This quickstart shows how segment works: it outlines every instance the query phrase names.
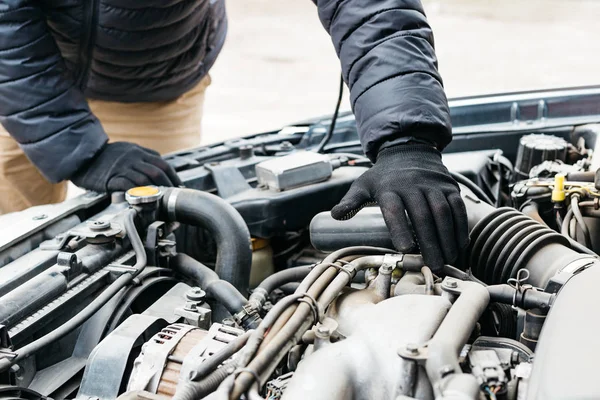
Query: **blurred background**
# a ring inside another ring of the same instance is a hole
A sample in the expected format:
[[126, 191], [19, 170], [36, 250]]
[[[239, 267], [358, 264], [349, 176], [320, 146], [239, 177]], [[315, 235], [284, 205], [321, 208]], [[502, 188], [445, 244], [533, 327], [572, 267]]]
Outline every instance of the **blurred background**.
[[[424, 6], [435, 35], [439, 65], [449, 97], [534, 89], [600, 84], [600, 0], [423, 0]], [[269, 130], [310, 117], [332, 113], [336, 102], [340, 69], [338, 60], [329, 39], [316, 14], [316, 6], [309, 0], [228, 0], [229, 34], [224, 50], [211, 72], [213, 84], [208, 88], [203, 125], [203, 144], [237, 136]], [[342, 109], [349, 109], [347, 96]]]

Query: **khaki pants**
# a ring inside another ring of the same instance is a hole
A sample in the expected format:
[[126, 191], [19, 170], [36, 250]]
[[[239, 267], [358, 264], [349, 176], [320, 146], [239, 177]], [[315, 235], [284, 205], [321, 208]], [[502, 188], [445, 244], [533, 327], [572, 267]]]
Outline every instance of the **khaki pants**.
[[[88, 101], [91, 110], [101, 122], [111, 141], [127, 141], [165, 153], [197, 146], [200, 142], [200, 130], [205, 91], [210, 84], [210, 77], [206, 76], [198, 85], [175, 100], [166, 102], [140, 103], [123, 103], [94, 100]], [[36, 205], [61, 202], [65, 199], [67, 191], [67, 182], [52, 184], [47, 181], [27, 158], [14, 139], [0, 126], [0, 214], [21, 210]]]

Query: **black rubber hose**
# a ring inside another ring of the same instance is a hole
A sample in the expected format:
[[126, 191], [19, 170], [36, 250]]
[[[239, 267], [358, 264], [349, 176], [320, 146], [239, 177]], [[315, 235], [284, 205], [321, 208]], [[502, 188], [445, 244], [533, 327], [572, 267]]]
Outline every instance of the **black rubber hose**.
[[490, 205], [494, 205], [494, 202], [487, 196], [483, 190], [472, 181], [463, 175], [455, 172], [450, 171], [451, 176], [459, 183], [467, 187], [481, 200], [485, 202]]
[[215, 239], [217, 246], [217, 254], [215, 270], [220, 278], [232, 284], [242, 293], [247, 293], [249, 285], [250, 271], [252, 260], [252, 251], [250, 234], [247, 226], [243, 218], [234, 207], [220, 197], [201, 191], [187, 189], [169, 188], [163, 188], [164, 194], [162, 201], [162, 210], [168, 221], [175, 221], [207, 229]]
[[290, 282], [279, 287], [278, 289], [282, 291], [285, 295], [289, 295], [295, 293], [298, 288], [300, 284], [299, 282]]
[[139, 235], [135, 226], [134, 220], [137, 213], [134, 209], [129, 209], [126, 215], [124, 226], [136, 256], [136, 264], [132, 267], [136, 270], [132, 273], [128, 272], [121, 275], [88, 305], [76, 315], [61, 326], [36, 340], [21, 348], [16, 350], [17, 356], [11, 359], [4, 358], [0, 360], [0, 371], [5, 371], [12, 365], [36, 353], [50, 344], [62, 338], [76, 329], [90, 318], [122, 289], [126, 286], [145, 268], [147, 261], [146, 253]]
[[586, 182], [594, 182], [596, 172], [594, 171], [574, 171], [576, 172], [571, 172], [567, 174], [566, 179], [567, 181]]
[[309, 273], [312, 268], [312, 265], [307, 265], [305, 266], [300, 266], [291, 268], [277, 272], [263, 280], [258, 286], [257, 289], [260, 288], [269, 293], [281, 286], [287, 283], [294, 282], [298, 282], [305, 278]]
[[490, 301], [492, 302], [512, 305], [523, 308], [527, 310], [537, 308], [544, 310], [548, 310], [554, 301], [555, 295], [551, 293], [542, 292], [534, 290], [527, 290], [517, 293], [515, 288], [507, 284], [501, 284], [486, 287], [490, 296]]
[[249, 299], [249, 300], [257, 309], [261, 309], [270, 293], [274, 290], [288, 283], [302, 281], [310, 272], [313, 266], [310, 265], [306, 266], [300, 266], [291, 268], [277, 272], [263, 280], [253, 291]]
[[208, 295], [224, 305], [227, 310], [233, 315], [239, 313], [248, 302], [246, 298], [230, 283], [224, 280], [220, 279], [216, 272], [189, 256], [181, 253], [171, 260], [171, 266], [173, 270], [191, 279], [196, 284], [204, 290]]

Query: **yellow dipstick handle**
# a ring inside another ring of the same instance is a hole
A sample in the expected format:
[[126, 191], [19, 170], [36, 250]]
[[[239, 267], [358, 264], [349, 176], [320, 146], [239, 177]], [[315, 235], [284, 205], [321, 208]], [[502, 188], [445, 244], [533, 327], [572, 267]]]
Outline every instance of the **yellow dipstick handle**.
[[564, 201], [566, 196], [565, 191], [564, 185], [565, 181], [565, 175], [563, 174], [558, 174], [555, 176], [554, 183], [554, 187], [552, 193], [552, 202], [562, 202]]

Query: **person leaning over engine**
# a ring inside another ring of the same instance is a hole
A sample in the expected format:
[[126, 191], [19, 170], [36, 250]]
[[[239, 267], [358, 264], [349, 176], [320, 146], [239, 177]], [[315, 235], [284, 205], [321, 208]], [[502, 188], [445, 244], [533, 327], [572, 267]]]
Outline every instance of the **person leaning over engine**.
[[[198, 145], [204, 92], [210, 81], [208, 73], [224, 43], [227, 26], [224, 0], [148, 0], [141, 2], [129, 0], [0, 0], [0, 121], [6, 132], [0, 133], [0, 212], [9, 212], [44, 203], [63, 201], [68, 180], [85, 189], [111, 192], [149, 184], [172, 186], [181, 183], [172, 168], [158, 154]], [[338, 219], [351, 217], [361, 206], [376, 201], [380, 206], [396, 247], [403, 252], [415, 247], [406, 214], [412, 223], [426, 263], [438, 271], [445, 262], [453, 262], [468, 240], [465, 210], [456, 183], [441, 162], [440, 151], [452, 140], [449, 110], [437, 66], [432, 33], [419, 0], [314, 0], [322, 23], [330, 35], [341, 62], [344, 79], [350, 89], [352, 105], [365, 153], [376, 164], [355, 183], [331, 215]]]

